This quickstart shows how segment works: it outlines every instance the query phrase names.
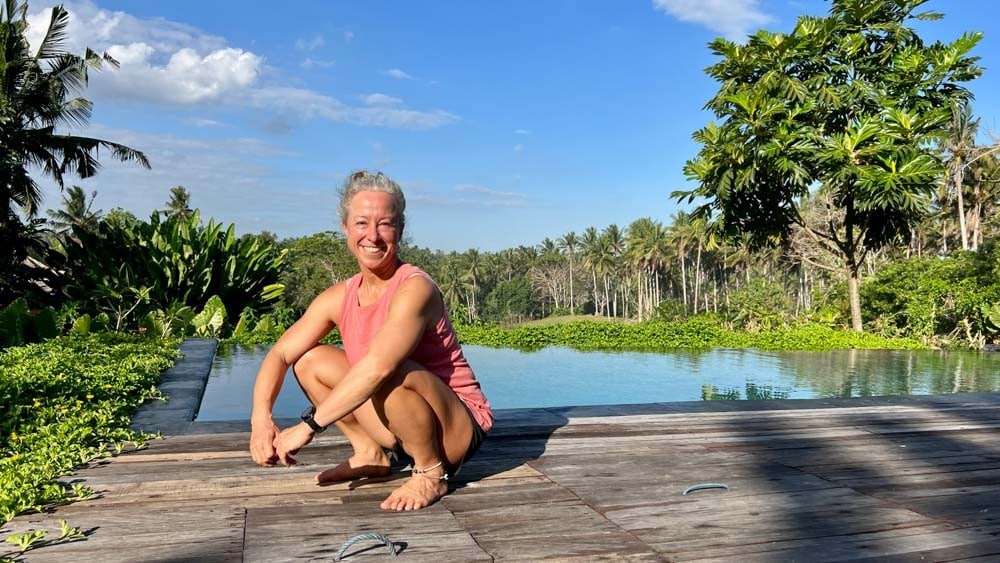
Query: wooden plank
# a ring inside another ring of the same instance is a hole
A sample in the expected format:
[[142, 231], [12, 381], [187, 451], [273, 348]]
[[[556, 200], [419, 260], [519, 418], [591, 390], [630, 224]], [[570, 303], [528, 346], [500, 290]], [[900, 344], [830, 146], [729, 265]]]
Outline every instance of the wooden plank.
[[[468, 533], [443, 506], [437, 504], [418, 512], [385, 512], [355, 505], [290, 507], [278, 509], [268, 508], [249, 510], [247, 514], [245, 546], [246, 561], [300, 561], [306, 559], [332, 559], [344, 542], [358, 534], [374, 532], [386, 535], [393, 541], [405, 543], [404, 552], [408, 560], [427, 561], [455, 560], [466, 561], [490, 560], [490, 556], [482, 550]], [[368, 552], [385, 557], [387, 547]]]
[[[1000, 553], [1000, 542], [988, 532], [978, 529], [958, 529], [944, 531], [873, 538], [865, 537], [860, 542], [850, 538], [840, 538], [822, 545], [822, 559], [829, 562], [844, 561], [946, 561], [952, 559], [932, 557], [924, 560], [922, 553], [952, 553], [958, 557]], [[748, 563], [782, 561], [814, 561], [818, 552], [811, 546], [807, 548], [780, 549], [766, 552], [739, 555], [739, 560]], [[682, 557], [677, 559], [699, 562], [733, 561], [728, 557]]]
[[[71, 561], [104, 560], [115, 561], [156, 560], [197, 560], [234, 561], [239, 560], [243, 545], [244, 509], [228, 507], [199, 508], [190, 509], [130, 510], [77, 510], [70, 519], [70, 525], [81, 528], [87, 535], [86, 540], [48, 546], [33, 550], [29, 554], [29, 561]], [[28, 529], [45, 529], [58, 534], [60, 514], [41, 514], [16, 519], [11, 524], [10, 533], [20, 533]]]
[[522, 505], [510, 507], [486, 507], [475, 510], [457, 512], [455, 516], [476, 540], [479, 545], [498, 560], [533, 560], [556, 557], [560, 559], [583, 558], [601, 558], [618, 559], [655, 557], [655, 552], [634, 536], [622, 530], [578, 500], [572, 501]]
[[[702, 560], [742, 561], [754, 557], [768, 557], [772, 561], [811, 561], [816, 559], [816, 554], [827, 554], [832, 547], [842, 549], [847, 545], [856, 544], [855, 550], [863, 556], [865, 548], [860, 545], [876, 544], [889, 538], [901, 538], [957, 529], [952, 525], [945, 523], [933, 523], [926, 525], [919, 525], [894, 529], [885, 531], [866, 532], [849, 535], [825, 536], [800, 539], [783, 539], [758, 542], [751, 538], [738, 545], [715, 547], [695, 544], [686, 552], [671, 552], [671, 558], [675, 560], [683, 560], [687, 559]], [[808, 554], [798, 558], [781, 558], [772, 554], [775, 552]]]

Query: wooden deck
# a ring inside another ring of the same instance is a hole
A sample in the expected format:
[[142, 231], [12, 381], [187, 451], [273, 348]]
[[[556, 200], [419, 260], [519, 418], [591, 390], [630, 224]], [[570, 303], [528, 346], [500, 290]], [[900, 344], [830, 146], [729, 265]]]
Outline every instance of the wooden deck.
[[[143, 450], [93, 465], [66, 479], [93, 487], [97, 497], [42, 514], [20, 516], [4, 528], [4, 534], [40, 528], [58, 531], [59, 518], [88, 532], [86, 540], [29, 551], [27, 561], [330, 561], [346, 539], [364, 532], [384, 533], [402, 548], [399, 561], [579, 560], [726, 561], [1000, 561], [1000, 393], [918, 397], [790, 401], [687, 403], [499, 411], [495, 430], [456, 480], [454, 492], [426, 510], [408, 513], [380, 512], [378, 502], [409, 475], [403, 471], [386, 480], [322, 487], [313, 484], [313, 474], [350, 456], [347, 442], [332, 430], [301, 452], [299, 467], [266, 469], [254, 466], [248, 457], [247, 423], [194, 423]], [[369, 542], [355, 544], [345, 561], [388, 561], [386, 547]], [[726, 482], [730, 490], [704, 490], [682, 496], [685, 487], [703, 482]]]

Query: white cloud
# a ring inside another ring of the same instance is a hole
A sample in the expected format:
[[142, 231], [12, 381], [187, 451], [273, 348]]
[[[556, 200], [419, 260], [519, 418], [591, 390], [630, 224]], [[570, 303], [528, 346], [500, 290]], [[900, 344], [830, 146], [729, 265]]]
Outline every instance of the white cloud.
[[224, 124], [216, 120], [204, 118], [194, 118], [182, 120], [183, 122], [198, 127], [214, 127], [221, 126]]
[[367, 107], [363, 108], [351, 107], [331, 97], [310, 90], [287, 87], [274, 87], [248, 92], [247, 103], [254, 107], [283, 111], [306, 119], [317, 118], [368, 126], [379, 126], [421, 129], [433, 128], [458, 121], [458, 116], [442, 110], [422, 111], [390, 107]]
[[306, 57], [300, 65], [303, 69], [307, 70], [311, 70], [315, 68], [320, 68], [325, 69], [333, 67], [335, 64], [335, 60], [330, 60], [314, 59], [310, 57]]
[[346, 42], [351, 42], [355, 37], [355, 33], [349, 30], [345, 31], [343, 35]]
[[513, 131], [514, 134], [519, 135], [529, 135], [531, 132], [528, 130], [522, 129], [518, 129]]
[[519, 144], [514, 145], [513, 150], [514, 153], [519, 153], [523, 150], [524, 146], [524, 145], [519, 143]]
[[[87, 96], [96, 101], [103, 98], [157, 104], [196, 105], [212, 104], [230, 107], [249, 107], [260, 110], [258, 118], [267, 130], [287, 132], [294, 123], [314, 118], [360, 125], [422, 129], [437, 127], [457, 121], [458, 117], [444, 110], [425, 111], [403, 108], [388, 95], [381, 99], [383, 103], [360, 107], [352, 107], [322, 93], [307, 89], [261, 85], [262, 74], [267, 70], [264, 58], [250, 51], [227, 46], [224, 39], [207, 34], [193, 27], [160, 19], [140, 19], [123, 12], [114, 12], [100, 8], [90, 0], [66, 4], [70, 17], [66, 45], [73, 52], [81, 52], [86, 45], [100, 52], [105, 50], [120, 61], [121, 68], [93, 74]], [[29, 35], [37, 45], [50, 17], [50, 7], [34, 11], [29, 16]], [[303, 48], [318, 47], [323, 39], [318, 36], [309, 41], [302, 40]], [[333, 62], [307, 59], [306, 67], [325, 67]], [[393, 69], [385, 73], [397, 78], [413, 78], [401, 70]]]
[[402, 70], [394, 68], [395, 69], [388, 69], [382, 73], [393, 78], [402, 79], [413, 79], [413, 77], [407, 73]]
[[360, 96], [361, 101], [367, 105], [372, 106], [397, 106], [402, 104], [402, 100], [394, 97], [379, 93], [374, 93], [372, 94], [364, 95]]
[[[114, 44], [125, 45], [144, 43], [160, 53], [173, 53], [185, 47], [200, 52], [211, 52], [226, 47], [226, 42], [223, 38], [208, 34], [192, 26], [163, 19], [139, 19], [124, 12], [102, 9], [90, 0], [64, 3], [70, 15], [65, 44], [71, 52], [81, 52], [87, 47], [102, 51]], [[49, 21], [51, 7], [60, 2], [41, 1], [30, 4], [28, 41], [37, 46]]]
[[300, 38], [296, 40], [295, 45], [297, 49], [302, 50], [309, 50], [309, 51], [317, 49], [323, 46], [325, 42], [322, 36], [318, 35], [310, 39], [306, 39]]
[[113, 45], [106, 50], [122, 64], [118, 71], [101, 74], [100, 80], [94, 80], [94, 88], [97, 92], [120, 98], [134, 98], [165, 103], [194, 104], [216, 100], [252, 85], [259, 76], [263, 60], [253, 53], [231, 48], [218, 49], [204, 56], [189, 48], [183, 48], [173, 53], [164, 65], [157, 64], [151, 59], [156, 50], [144, 43], [125, 45]]
[[465, 193], [470, 193], [499, 198], [519, 200], [526, 200], [528, 195], [516, 192], [505, 192], [491, 189], [483, 186], [472, 184], [461, 184], [454, 187], [454, 191]]
[[722, 34], [730, 40], [743, 41], [747, 35], [776, 20], [771, 16], [759, 10], [758, 0], [653, 0], [653, 7], [682, 21], [700, 24], [711, 30]]

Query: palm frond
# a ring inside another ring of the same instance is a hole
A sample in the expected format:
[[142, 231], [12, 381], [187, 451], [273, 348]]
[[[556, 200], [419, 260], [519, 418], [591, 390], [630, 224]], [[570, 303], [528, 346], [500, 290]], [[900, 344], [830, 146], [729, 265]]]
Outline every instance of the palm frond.
[[64, 42], [67, 36], [67, 30], [69, 19], [69, 13], [62, 5], [58, 5], [52, 8], [51, 16], [48, 27], [38, 48], [35, 58], [40, 60], [44, 60], [58, 58], [65, 54]]

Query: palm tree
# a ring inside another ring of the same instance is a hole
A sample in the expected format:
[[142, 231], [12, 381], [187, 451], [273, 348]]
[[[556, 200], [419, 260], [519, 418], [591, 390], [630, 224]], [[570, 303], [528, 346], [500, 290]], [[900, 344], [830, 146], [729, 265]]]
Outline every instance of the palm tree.
[[[624, 235], [616, 224], [611, 224], [601, 233], [608, 245], [608, 249], [614, 262], [616, 267], [620, 266], [620, 262], [626, 246]], [[611, 304], [613, 308], [613, 313], [616, 318], [618, 315], [618, 303], [617, 288], [615, 288], [614, 295], [614, 300]]]
[[0, 222], [9, 223], [16, 205], [30, 218], [35, 216], [42, 198], [41, 188], [28, 174], [29, 167], [36, 166], [63, 188], [63, 175], [69, 172], [84, 178], [94, 176], [99, 170], [98, 149], [109, 149], [111, 157], [124, 162], [133, 161], [149, 169], [149, 163], [144, 154], [121, 144], [94, 138], [55, 133], [56, 128], [61, 126], [84, 127], [92, 115], [92, 102], [76, 95], [87, 86], [89, 69], [99, 69], [105, 64], [117, 67], [119, 63], [106, 54], [100, 55], [87, 48], [82, 57], [67, 52], [64, 47], [69, 19], [69, 13], [61, 6], [52, 8], [50, 21], [37, 49], [32, 52], [27, 39], [27, 4], [12, 0], [7, 0], [0, 7], [0, 138]]
[[972, 172], [975, 181], [974, 190], [974, 213], [975, 223], [973, 228], [972, 249], [976, 250], [982, 242], [984, 235], [983, 223], [985, 217], [996, 217], [997, 206], [1000, 201], [1000, 158], [997, 153], [1000, 149], [1000, 145], [994, 145], [971, 164]]
[[470, 319], [478, 317], [477, 312], [477, 296], [478, 282], [482, 276], [484, 265], [482, 257], [477, 249], [469, 249], [462, 255], [462, 259], [464, 272], [463, 278], [471, 283], [471, 290], [467, 295], [467, 304], [469, 311]]
[[681, 267], [681, 277], [682, 301], [686, 311], [688, 304], [686, 263], [688, 251], [688, 245], [692, 236], [691, 216], [683, 211], [679, 211], [672, 216], [672, 224], [670, 230], [670, 237], [673, 243], [676, 255]]
[[627, 262], [634, 268], [637, 275], [637, 313], [640, 320], [651, 316], [660, 301], [660, 273], [670, 254], [668, 233], [662, 224], [649, 218], [640, 218], [627, 227], [627, 249], [625, 254]]
[[170, 198], [167, 203], [166, 214], [171, 217], [176, 217], [180, 219], [187, 219], [192, 215], [193, 211], [190, 206], [190, 192], [182, 186], [176, 186], [170, 189]]
[[595, 227], [589, 227], [585, 230], [581, 240], [581, 244], [583, 253], [584, 265], [591, 270], [592, 275], [593, 289], [594, 311], [595, 316], [599, 315], [601, 311], [599, 293], [597, 282], [597, 271], [596, 266], [597, 262], [598, 250], [601, 240], [600, 236]]
[[89, 201], [86, 194], [82, 188], [74, 185], [69, 188], [62, 199], [63, 209], [57, 210], [49, 210], [50, 223], [58, 233], [65, 233], [75, 228], [90, 232], [95, 231], [101, 220], [102, 210], [93, 211], [92, 209], [97, 192], [92, 191]]
[[547, 237], [538, 245], [538, 250], [540, 255], [544, 256], [549, 255], [555, 255], [559, 254], [556, 242], [551, 239]]
[[573, 270], [574, 256], [579, 242], [574, 231], [570, 231], [557, 241], [558, 248], [567, 254], [569, 262], [569, 281], [570, 303], [570, 315], [575, 314], [574, 287], [573, 282], [574, 273]]
[[968, 160], [972, 157], [976, 149], [975, 142], [979, 124], [979, 118], [973, 119], [971, 105], [967, 100], [963, 105], [955, 104], [952, 110], [952, 120], [947, 131], [947, 137], [944, 141], [943, 148], [949, 155], [945, 168], [951, 173], [948, 181], [956, 196], [959, 227], [963, 250], [970, 249], [963, 193], [964, 173]]

